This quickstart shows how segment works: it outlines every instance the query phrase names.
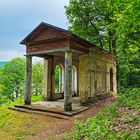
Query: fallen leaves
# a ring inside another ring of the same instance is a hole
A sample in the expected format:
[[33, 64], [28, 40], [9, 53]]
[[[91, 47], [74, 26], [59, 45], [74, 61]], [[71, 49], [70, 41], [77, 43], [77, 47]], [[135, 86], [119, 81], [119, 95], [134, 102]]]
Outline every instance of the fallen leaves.
[[112, 126], [111, 126], [113, 130], [117, 132], [122, 131], [130, 131], [135, 129], [140, 130], [140, 113], [135, 110], [132, 108], [122, 106], [122, 107], [119, 108], [119, 115], [114, 121]]

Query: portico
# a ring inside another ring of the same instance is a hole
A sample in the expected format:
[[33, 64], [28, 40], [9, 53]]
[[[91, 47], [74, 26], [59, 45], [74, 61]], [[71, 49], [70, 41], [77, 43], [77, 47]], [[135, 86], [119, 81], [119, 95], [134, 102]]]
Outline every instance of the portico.
[[[64, 111], [73, 111], [72, 104], [72, 96], [78, 96], [80, 103], [84, 103], [96, 99], [100, 96], [108, 94], [117, 92], [116, 77], [116, 57], [112, 54], [81, 38], [68, 31], [58, 27], [46, 23], [42, 23], [32, 31], [21, 43], [22, 44], [26, 45], [26, 86], [25, 101], [25, 105], [31, 105], [32, 87], [31, 89], [32, 73], [32, 57], [40, 57], [44, 59], [44, 87], [43, 89], [44, 101], [51, 101], [59, 99], [64, 99]], [[59, 75], [59, 82], [58, 89], [55, 89], [55, 70], [58, 66], [60, 70]]]
[[[72, 109], [72, 100], [73, 92], [77, 93], [74, 95], [78, 96], [78, 80], [79, 60], [79, 56], [84, 53], [88, 52], [88, 50], [89, 46], [81, 46], [83, 42], [80, 41], [82, 40], [68, 31], [45, 23], [41, 23], [35, 30], [24, 39], [21, 43], [22, 44], [26, 45], [26, 86], [25, 101], [25, 105], [30, 105], [31, 103], [31, 95], [32, 91], [31, 87], [32, 75], [32, 57], [35, 57], [33, 56], [44, 58], [44, 87], [43, 91], [44, 96], [44, 100], [47, 101], [63, 98], [64, 98], [64, 110], [67, 111], [71, 111]], [[55, 93], [55, 69], [56, 65], [61, 65], [64, 69], [63, 78], [63, 88], [57, 93]], [[72, 71], [73, 67], [75, 67], [77, 72], [77, 81], [76, 85], [77, 87], [76, 91], [72, 91]]]

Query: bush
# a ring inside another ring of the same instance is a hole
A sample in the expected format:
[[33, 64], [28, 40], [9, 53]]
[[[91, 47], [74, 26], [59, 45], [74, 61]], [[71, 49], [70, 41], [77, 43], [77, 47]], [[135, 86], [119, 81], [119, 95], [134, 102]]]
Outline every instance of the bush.
[[10, 98], [9, 100], [7, 96], [1, 96], [0, 99], [0, 107], [2, 104], [6, 104], [11, 102]]
[[126, 106], [132, 108], [136, 108], [134, 109], [140, 110], [140, 88], [136, 88], [132, 89], [126, 89], [121, 92], [118, 97], [117, 102], [119, 105]]

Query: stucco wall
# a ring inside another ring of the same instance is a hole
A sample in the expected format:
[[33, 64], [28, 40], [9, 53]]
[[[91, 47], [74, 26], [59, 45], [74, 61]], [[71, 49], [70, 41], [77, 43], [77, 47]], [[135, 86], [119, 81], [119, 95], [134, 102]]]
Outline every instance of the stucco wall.
[[[115, 57], [112, 55], [111, 54], [100, 51], [95, 48], [92, 48], [88, 54], [81, 55], [79, 59], [79, 95], [80, 99], [82, 102], [86, 102], [90, 97], [95, 97], [99, 95], [99, 94], [103, 94], [113, 92], [117, 92], [116, 85], [116, 64]], [[110, 71], [111, 67], [113, 71], [113, 91], [110, 91], [111, 86], [110, 85]]]

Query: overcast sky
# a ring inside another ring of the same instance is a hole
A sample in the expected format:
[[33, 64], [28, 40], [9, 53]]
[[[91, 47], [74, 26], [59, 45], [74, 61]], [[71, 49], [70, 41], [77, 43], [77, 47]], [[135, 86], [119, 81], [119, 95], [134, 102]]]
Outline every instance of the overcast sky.
[[0, 61], [8, 61], [15, 57], [20, 57], [24, 55], [25, 53], [25, 46], [21, 45], [19, 45], [20, 41], [38, 25], [41, 21], [51, 24], [67, 29], [68, 25], [68, 22], [66, 18], [65, 13], [64, 6], [69, 4], [69, 0], [0, 0]]

